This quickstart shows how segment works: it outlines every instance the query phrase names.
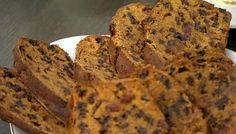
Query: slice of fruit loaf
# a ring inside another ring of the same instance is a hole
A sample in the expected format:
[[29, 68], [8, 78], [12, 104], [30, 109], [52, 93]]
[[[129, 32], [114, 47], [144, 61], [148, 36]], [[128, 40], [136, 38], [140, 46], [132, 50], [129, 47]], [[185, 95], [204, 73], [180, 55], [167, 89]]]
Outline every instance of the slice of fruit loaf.
[[189, 96], [192, 102], [202, 109], [206, 118], [207, 119], [213, 133], [235, 133], [235, 127], [232, 125], [236, 123], [235, 122], [236, 114], [232, 114], [235, 109], [234, 104], [235, 106], [235, 101], [234, 97], [236, 93], [234, 87], [235, 89], [236, 73], [236, 69], [231, 65], [223, 64], [219, 62], [222, 60], [216, 60], [215, 62], [211, 61], [207, 61], [201, 60], [201, 62], [191, 61], [185, 61], [181, 60], [180, 62], [176, 62], [171, 65], [167, 66], [167, 72], [173, 77], [178, 80], [178, 83], [185, 89], [185, 93]]
[[205, 118], [207, 119], [210, 126], [212, 130], [212, 133], [223, 133], [232, 134], [236, 133], [235, 122], [236, 124], [236, 113], [235, 115], [236, 107], [236, 98], [235, 100], [236, 92], [236, 68], [232, 69], [228, 68], [228, 70], [230, 70], [228, 75], [218, 75], [213, 73], [215, 77], [210, 77], [215, 79], [214, 80], [210, 79], [210, 78], [205, 81], [209, 81], [205, 87], [205, 91], [206, 91], [199, 99], [199, 105], [200, 103], [203, 108], [202, 109], [204, 113]]
[[109, 37], [96, 35], [90, 35], [78, 43], [76, 50], [75, 68], [74, 73], [75, 71], [75, 78], [76, 82], [90, 81], [94, 81], [98, 80], [105, 81], [115, 79], [119, 78], [118, 77], [114, 65], [116, 57], [116, 48], [113, 43], [113, 42]]
[[66, 109], [68, 99], [69, 99], [71, 91], [74, 87], [73, 72], [73, 63], [67, 53], [60, 48], [56, 45], [49, 45], [46, 43], [26, 38], [21, 38], [17, 41], [17, 45], [14, 49], [14, 63], [16, 70], [17, 70], [26, 86], [31, 89], [31, 91], [36, 97], [47, 109], [53, 113], [58, 117], [64, 121], [68, 120], [69, 116], [69, 112], [67, 108]]
[[111, 37], [115, 44], [117, 46], [120, 48], [118, 54], [117, 58], [116, 67], [117, 70], [120, 75], [126, 74], [132, 72], [136, 69], [143, 65], [144, 63], [142, 55], [142, 50], [145, 44], [144, 34], [144, 30], [141, 24], [143, 20], [147, 18], [149, 15], [151, 10], [151, 6], [141, 3], [134, 3], [130, 4], [120, 8], [112, 18], [112, 21], [110, 27]]
[[145, 89], [141, 87], [138, 81], [134, 80], [128, 80], [124, 81], [121, 81], [105, 83], [97, 82], [99, 83], [81, 84], [80, 83], [76, 89], [75, 97], [72, 101], [74, 105], [74, 109], [72, 112], [73, 117], [71, 120], [73, 133], [92, 133], [96, 134], [99, 133], [120, 134], [137, 133], [144, 134], [155, 133], [166, 134], [168, 129], [164, 116], [155, 103], [149, 94]]
[[167, 73], [157, 70], [150, 66], [148, 66], [138, 71], [136, 74], [132, 74], [131, 77], [136, 77], [140, 79], [141, 84], [143, 87], [142, 88], [146, 89], [152, 96], [154, 99], [156, 103], [164, 114], [166, 118], [170, 128], [169, 127], [169, 132], [174, 134], [175, 133], [184, 133], [188, 134], [197, 133], [208, 133], [208, 126], [206, 121], [203, 117], [203, 114], [200, 109], [199, 109], [191, 103], [188, 96], [184, 93], [184, 89], [172, 78]]
[[181, 53], [187, 49], [198, 49], [217, 48], [222, 51], [224, 51], [224, 48], [227, 44], [228, 33], [230, 24], [231, 17], [230, 13], [222, 9], [216, 8], [212, 5], [202, 0], [159, 0], [156, 5], [152, 10], [151, 14], [149, 18], [143, 21], [143, 25], [145, 30], [145, 37], [147, 40], [147, 44], [144, 49], [144, 60], [149, 63], [159, 67], [176, 56], [176, 54]]
[[43, 106], [41, 106], [39, 102], [30, 95], [29, 90], [29, 89], [25, 87], [21, 80], [16, 76], [15, 72], [9, 69], [3, 68], [0, 67], [0, 118], [8, 122], [12, 123], [27, 132], [37, 134], [68, 134], [68, 131], [63, 123], [55, 118], [46, 111]]

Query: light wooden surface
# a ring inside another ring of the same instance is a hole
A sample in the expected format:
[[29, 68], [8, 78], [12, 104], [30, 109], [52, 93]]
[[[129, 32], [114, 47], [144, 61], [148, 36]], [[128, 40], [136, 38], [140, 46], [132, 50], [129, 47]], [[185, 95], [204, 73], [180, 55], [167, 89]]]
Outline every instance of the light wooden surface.
[[[62, 38], [72, 36], [82, 35], [87, 34], [108, 34], [108, 27], [112, 16], [119, 7], [126, 4], [133, 2], [139, 2], [154, 3], [156, 0], [0, 0], [0, 65], [7, 67], [12, 67], [13, 60], [12, 59], [12, 49], [15, 45], [16, 39], [22, 36], [26, 36], [32, 38], [49, 42]], [[9, 134], [9, 127], [7, 123], [0, 121], [0, 134]], [[236, 50], [234, 44], [236, 45], [235, 38], [235, 31], [232, 30], [230, 36], [229, 48]]]

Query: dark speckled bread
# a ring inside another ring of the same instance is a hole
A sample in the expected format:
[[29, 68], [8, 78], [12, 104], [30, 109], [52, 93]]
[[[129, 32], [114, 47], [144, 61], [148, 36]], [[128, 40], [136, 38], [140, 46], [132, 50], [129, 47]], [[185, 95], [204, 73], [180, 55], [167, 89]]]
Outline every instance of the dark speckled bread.
[[15, 72], [9, 69], [3, 68], [0, 67], [0, 118], [8, 122], [12, 123], [22, 129], [26, 132], [33, 134], [68, 134], [68, 131], [63, 123], [55, 118], [54, 116], [50, 115], [38, 101], [34, 98], [33, 98], [29, 92], [29, 89], [25, 87], [21, 80], [17, 77]]
[[76, 50], [75, 68], [74, 73], [75, 71], [75, 78], [76, 82], [91, 81], [101, 80], [102, 81], [106, 81], [119, 78], [116, 72], [114, 62], [115, 64], [116, 52], [116, 48], [113, 43], [113, 42], [109, 37], [96, 35], [90, 35], [78, 43]]
[[181, 53], [187, 49], [205, 49], [218, 48], [221, 52], [227, 44], [228, 33], [231, 19], [231, 14], [222, 9], [216, 8], [212, 5], [202, 0], [159, 0], [152, 10], [152, 15], [147, 19], [143, 21], [143, 25], [145, 30], [145, 37], [147, 40], [147, 44], [144, 49], [144, 60], [149, 63], [155, 65], [156, 67], [160, 67], [160, 65], [165, 65], [166, 61], [172, 60], [177, 54]]
[[158, 105], [165, 116], [169, 125], [169, 129], [171, 134], [180, 133], [188, 134], [197, 133], [202, 133], [200, 134], [208, 133], [208, 126], [206, 121], [203, 117], [203, 114], [200, 109], [199, 109], [194, 105], [190, 102], [189, 97], [184, 93], [184, 89], [178, 84], [178, 82], [166, 73], [155, 69], [152, 67], [148, 66], [138, 71], [138, 73], [136, 74], [131, 75], [131, 77], [137, 77], [141, 80], [140, 81], [146, 90], [151, 94], [155, 101]]
[[137, 79], [133, 79], [131, 80], [121, 80], [114, 82], [105, 83], [101, 83], [79, 84], [76, 90], [75, 97], [72, 97], [72, 101], [74, 105], [72, 117], [71, 121], [72, 127], [72, 132], [76, 134], [78, 133], [92, 133], [96, 134], [98, 133], [121, 134], [133, 134], [137, 133], [142, 134], [167, 134], [168, 128], [164, 116], [149, 94], [147, 90], [145, 90]]
[[115, 44], [117, 46], [120, 48], [118, 53], [116, 65], [116, 69], [120, 75], [121, 75], [133, 72], [138, 68], [144, 64], [142, 52], [142, 50], [145, 44], [144, 31], [142, 24], [141, 26], [142, 21], [148, 17], [150, 13], [151, 9], [151, 7], [152, 6], [141, 3], [134, 3], [130, 4], [120, 8], [113, 17], [112, 20], [110, 27], [111, 35], [111, 37]]
[[68, 54], [56, 45], [49, 45], [46, 43], [26, 38], [21, 38], [17, 41], [17, 45], [14, 49], [14, 64], [17, 71], [20, 75], [22, 79], [26, 86], [30, 88], [32, 93], [34, 94], [39, 101], [41, 103], [50, 111], [58, 117], [64, 121], [68, 120], [69, 112], [66, 107], [67, 106], [67, 102], [70, 96], [71, 91], [74, 87], [73, 72], [73, 64]]
[[165, 68], [165, 71], [178, 81], [177, 82], [186, 90], [184, 92], [188, 95], [191, 101], [197, 106], [203, 110], [204, 115], [207, 119], [213, 133], [227, 133], [231, 134], [235, 133], [235, 127], [234, 127], [236, 115], [235, 112], [235, 97], [236, 91], [235, 93], [236, 70], [231, 61], [221, 55], [210, 55], [213, 53], [208, 52], [202, 57], [193, 57], [188, 60], [184, 60], [180, 58], [179, 61], [175, 61], [173, 62]]

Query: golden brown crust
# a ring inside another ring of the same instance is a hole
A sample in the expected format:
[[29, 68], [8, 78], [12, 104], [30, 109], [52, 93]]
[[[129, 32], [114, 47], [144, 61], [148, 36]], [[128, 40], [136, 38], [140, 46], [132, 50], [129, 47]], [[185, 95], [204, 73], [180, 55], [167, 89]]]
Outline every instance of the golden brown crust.
[[22, 38], [17, 41], [17, 44], [13, 51], [14, 55], [14, 64], [17, 71], [20, 75], [25, 84], [30, 88], [32, 92], [43, 106], [53, 113], [59, 118], [65, 122], [66, 122], [69, 117], [69, 112], [66, 108], [67, 102], [70, 92], [74, 85], [72, 67], [72, 62], [68, 56], [68, 54], [62, 50], [62, 49], [55, 45], [50, 46], [46, 43], [25, 38]]
[[0, 68], [0, 118], [8, 122], [12, 123], [27, 132], [39, 134], [51, 134], [56, 133], [65, 134], [67, 133], [67, 129], [66, 129], [64, 124], [53, 116], [42, 106], [40, 104], [34, 97], [32, 97], [28, 90], [21, 81], [18, 76], [16, 76], [15, 72], [9, 69], [5, 68]]

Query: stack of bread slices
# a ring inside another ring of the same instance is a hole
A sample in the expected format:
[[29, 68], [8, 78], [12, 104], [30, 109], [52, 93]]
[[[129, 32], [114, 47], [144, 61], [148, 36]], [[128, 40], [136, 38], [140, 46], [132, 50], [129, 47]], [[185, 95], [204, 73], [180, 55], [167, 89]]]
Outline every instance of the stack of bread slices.
[[90, 35], [77, 44], [75, 61], [71, 60], [67, 53], [56, 45], [50, 45], [44, 42], [26, 38], [19, 38], [13, 52], [14, 56], [14, 69], [0, 68], [0, 118], [13, 124], [30, 133], [43, 134], [168, 134], [236, 134], [236, 69], [233, 62], [225, 54], [231, 17], [230, 13], [201, 0], [158, 0], [155, 6], [141, 3], [133, 3], [120, 8], [112, 18], [110, 26], [110, 36]]

